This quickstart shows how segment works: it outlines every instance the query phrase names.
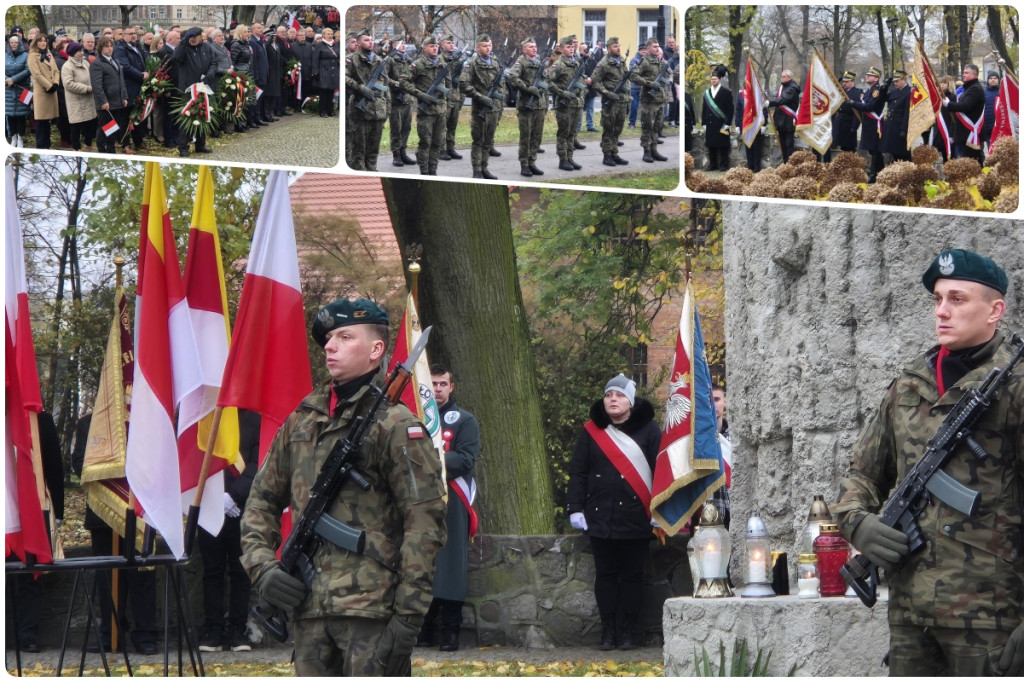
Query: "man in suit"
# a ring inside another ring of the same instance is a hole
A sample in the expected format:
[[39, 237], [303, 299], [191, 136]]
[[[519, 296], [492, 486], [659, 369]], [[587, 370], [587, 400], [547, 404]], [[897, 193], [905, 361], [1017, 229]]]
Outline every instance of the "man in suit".
[[[114, 49], [114, 58], [121, 65], [129, 102], [128, 106], [129, 110], [134, 106], [134, 102], [141, 92], [142, 84], [149, 74], [145, 69], [145, 57], [137, 45], [138, 37], [137, 30], [133, 27], [124, 28], [121, 40], [116, 43]], [[142, 121], [131, 130], [131, 140], [136, 150], [145, 149], [144, 139], [146, 132], [146, 122]]]

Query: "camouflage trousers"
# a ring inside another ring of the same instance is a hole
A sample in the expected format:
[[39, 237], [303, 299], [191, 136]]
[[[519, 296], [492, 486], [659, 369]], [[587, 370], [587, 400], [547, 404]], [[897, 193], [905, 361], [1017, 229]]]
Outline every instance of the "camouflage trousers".
[[640, 120], [642, 128], [641, 143], [644, 150], [653, 152], [657, 150], [657, 139], [658, 133], [661, 129], [664, 117], [664, 112], [665, 108], [664, 103], [656, 102], [641, 102], [640, 109]]
[[888, 657], [889, 676], [990, 676], [997, 674], [999, 657], [1012, 631], [972, 630], [890, 624], [890, 649]]
[[446, 133], [445, 142], [448, 149], [454, 149], [455, 145], [456, 130], [459, 120], [459, 116], [463, 103], [461, 96], [457, 102], [448, 101], [448, 109], [446, 115]]
[[376, 166], [384, 124], [384, 120], [366, 120], [358, 118], [348, 118], [346, 127], [351, 128], [353, 141], [350, 167], [354, 170], [376, 170]]
[[412, 111], [412, 106], [407, 103], [405, 104], [393, 104], [390, 116], [390, 145], [392, 153], [403, 153], [406, 151], [408, 139], [411, 131]]
[[[494, 145], [494, 136], [502, 111], [491, 110], [474, 104], [470, 116], [472, 145], [471, 154], [472, 168], [474, 172], [486, 169], [488, 164], [490, 151]], [[477, 113], [483, 109], [486, 113], [486, 118], [481, 118]]]
[[521, 164], [535, 164], [537, 157], [537, 153], [542, 141], [546, 110], [542, 109], [519, 109], [517, 113], [520, 133], [518, 157]]
[[582, 108], [557, 108], [556, 113], [557, 130], [556, 137], [556, 150], [560, 160], [571, 159], [574, 151], [574, 142], [582, 115]]
[[374, 654], [387, 622], [363, 618], [347, 617], [329, 617], [331, 618], [299, 619], [294, 621], [295, 668], [297, 676], [381, 676], [385, 670]]
[[352, 124], [347, 122], [352, 121], [354, 108], [351, 102], [346, 102], [345, 149], [345, 161], [348, 166], [352, 167], [352, 151], [354, 144], [354, 134]]
[[425, 115], [418, 112], [417, 117], [417, 129], [419, 140], [416, 157], [422, 175], [436, 170], [438, 166], [440, 153], [445, 142], [446, 126], [446, 114]]
[[601, 148], [604, 155], [618, 155], [618, 141], [626, 121], [629, 106], [628, 102], [614, 102], [606, 99], [602, 99], [601, 120], [602, 135], [601, 140]]

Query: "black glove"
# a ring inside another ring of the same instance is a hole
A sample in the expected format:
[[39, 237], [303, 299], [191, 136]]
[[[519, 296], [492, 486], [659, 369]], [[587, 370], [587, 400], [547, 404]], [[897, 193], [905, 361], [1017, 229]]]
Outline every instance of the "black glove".
[[909, 553], [909, 539], [906, 534], [883, 523], [877, 514], [867, 514], [861, 521], [853, 532], [852, 543], [860, 552], [872, 562], [882, 568], [890, 570], [905, 556]]
[[45, 91], [50, 94], [51, 94], [57, 91], [58, 87], [58, 83], [54, 83]]
[[433, 105], [437, 103], [437, 98], [424, 92], [417, 92], [416, 95], [417, 99], [425, 103]]
[[1000, 669], [998, 673], [1004, 676], [1017, 676], [1024, 673], [1024, 623], [1021, 623], [1011, 634], [1000, 656], [998, 663]]
[[491, 108], [493, 107], [493, 103], [491, 99], [483, 95], [477, 95], [473, 97], [473, 101], [480, 106]]
[[374, 658], [383, 669], [385, 677], [411, 676], [411, 654], [422, 623], [422, 618], [413, 616], [394, 614], [388, 621], [374, 652]]
[[256, 585], [257, 592], [263, 600], [272, 605], [282, 609], [292, 609], [298, 606], [306, 596], [306, 587], [302, 580], [286, 573], [278, 562], [273, 567], [262, 576]]

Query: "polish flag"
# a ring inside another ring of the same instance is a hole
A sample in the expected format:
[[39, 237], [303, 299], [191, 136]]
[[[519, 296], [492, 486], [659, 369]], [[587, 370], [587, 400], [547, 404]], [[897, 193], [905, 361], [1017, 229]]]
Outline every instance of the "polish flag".
[[41, 395], [29, 314], [21, 225], [17, 207], [12, 166], [6, 168], [5, 333], [5, 556], [15, 555], [24, 562], [30, 553], [38, 563], [52, 563], [52, 553], [42, 513], [41, 466], [34, 468], [32, 425], [42, 407]]
[[[214, 207], [214, 189], [212, 175], [209, 166], [200, 166], [198, 175], [184, 278], [185, 295], [200, 355], [202, 386], [182, 399], [178, 419], [178, 448], [182, 493], [181, 500], [182, 510], [186, 515], [194, 500], [207, 448], [230, 341], [230, 329], [224, 273]], [[219, 534], [224, 519], [224, 469], [239, 459], [239, 432], [237, 408], [225, 408], [221, 414], [214, 450], [203, 491], [198, 523], [212, 535]]]
[[33, 94], [31, 90], [24, 88], [18, 98], [20, 102], [27, 105], [31, 102], [33, 98]]
[[274, 437], [284, 421], [312, 389], [305, 321], [287, 173], [283, 171], [271, 171], [268, 176], [266, 189], [255, 229], [234, 330], [234, 336], [225, 366], [218, 405], [224, 407], [234, 406], [258, 412], [262, 415], [259, 454], [259, 463], [263, 461]]
[[112, 116], [111, 119], [108, 123], [103, 125], [101, 128], [106, 136], [111, 136], [120, 129], [115, 119]]
[[174, 414], [183, 398], [202, 386], [200, 355], [197, 348], [177, 255], [162, 177], [158, 164], [146, 163], [144, 187], [144, 219], [140, 236], [134, 349], [136, 354], [131, 416], [126, 455], [126, 477], [147, 523], [161, 533], [172, 553], [180, 559], [185, 553], [180, 494], [180, 472]]

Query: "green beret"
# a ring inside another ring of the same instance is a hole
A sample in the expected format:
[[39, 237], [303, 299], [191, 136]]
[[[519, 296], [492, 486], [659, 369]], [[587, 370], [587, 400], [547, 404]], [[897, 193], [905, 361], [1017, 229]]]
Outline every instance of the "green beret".
[[856, 77], [856, 74], [850, 71], [846, 71], [843, 75], [841, 79], [843, 81], [854, 81]]
[[620, 40], [616, 37], [611, 37], [606, 41], [605, 46], [609, 47], [613, 45], [619, 44]]
[[443, 41], [450, 41], [454, 43], [456, 39], [454, 35], [452, 34], [446, 34], [440, 39]]
[[536, 40], [531, 36], [526, 38], [520, 43], [520, 47], [522, 47], [530, 43], [532, 43], [536, 44]]
[[356, 38], [360, 38], [366, 36], [371, 36], [372, 38], [372, 32], [368, 29], [363, 29], [356, 33]]
[[431, 35], [422, 40], [421, 46], [433, 45], [437, 45], [438, 41], [435, 36]]
[[477, 36], [476, 42], [479, 43], [487, 42], [491, 42], [491, 38], [488, 34], [484, 33]]
[[993, 288], [1005, 296], [1008, 286], [1008, 278], [1004, 271], [992, 259], [964, 249], [952, 249], [940, 253], [931, 264], [922, 277], [922, 283], [929, 292], [933, 292], [936, 280], [944, 278], [971, 281]]
[[881, 78], [882, 72], [876, 67], [872, 67], [867, 70], [867, 75], [872, 75], [877, 78]]
[[366, 298], [359, 298], [354, 300], [340, 299], [327, 305], [318, 312], [311, 328], [311, 334], [314, 340], [321, 346], [325, 346], [328, 333], [341, 327], [359, 324], [390, 324], [387, 312], [384, 308]]
[[559, 45], [571, 45], [576, 36], [566, 36], [559, 40]]

